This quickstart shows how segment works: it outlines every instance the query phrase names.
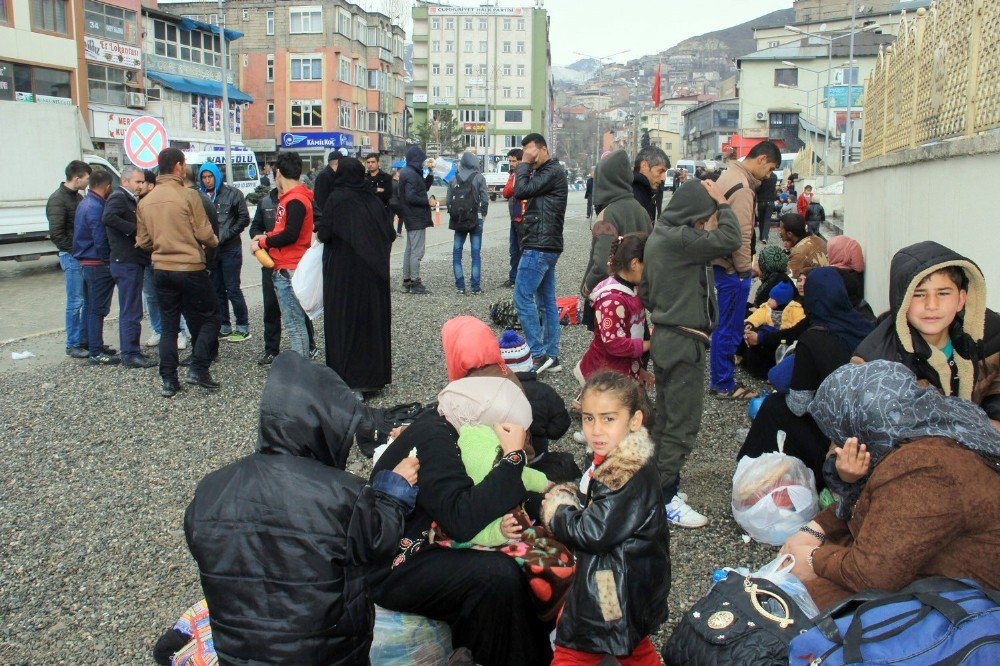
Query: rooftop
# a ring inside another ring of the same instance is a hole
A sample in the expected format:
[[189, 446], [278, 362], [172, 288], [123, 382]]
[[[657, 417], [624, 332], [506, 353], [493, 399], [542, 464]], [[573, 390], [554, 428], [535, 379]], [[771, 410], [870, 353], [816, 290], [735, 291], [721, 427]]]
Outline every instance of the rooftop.
[[[738, 63], [742, 61], [773, 61], [796, 60], [824, 58], [828, 57], [828, 42], [804, 35], [799, 42], [759, 50], [738, 58]], [[855, 34], [854, 57], [868, 57], [878, 55], [880, 47], [888, 46], [895, 41], [896, 36], [865, 32]], [[833, 42], [831, 57], [841, 59], [849, 56], [850, 52], [849, 40], [845, 38]]]

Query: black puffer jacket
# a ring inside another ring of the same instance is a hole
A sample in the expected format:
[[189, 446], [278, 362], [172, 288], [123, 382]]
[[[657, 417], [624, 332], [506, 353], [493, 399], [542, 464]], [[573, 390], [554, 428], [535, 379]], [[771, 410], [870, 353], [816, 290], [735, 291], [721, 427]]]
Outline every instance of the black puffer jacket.
[[[219, 248], [232, 244], [240, 244], [240, 234], [250, 225], [250, 217], [244, 196], [238, 189], [222, 183], [222, 176], [218, 168], [214, 163], [208, 162], [201, 167], [198, 177], [199, 188], [212, 200], [218, 214], [218, 227], [217, 234], [219, 242]], [[215, 178], [216, 186], [214, 192], [206, 192], [201, 180], [202, 174], [207, 171], [212, 173]]]
[[125, 187], [120, 187], [107, 198], [102, 216], [102, 221], [105, 226], [110, 249], [110, 262], [115, 263], [137, 264], [145, 266], [150, 264], [150, 253], [135, 246], [137, 223], [136, 218], [137, 200]]
[[431, 211], [427, 190], [428, 186], [422, 172], [423, 164], [426, 159], [426, 153], [418, 146], [411, 146], [406, 153], [406, 165], [399, 172], [399, 177], [395, 201], [397, 201], [397, 213], [408, 231], [417, 231], [433, 226]]
[[572, 649], [597, 654], [626, 655], [631, 653], [642, 639], [654, 633], [667, 616], [667, 600], [671, 578], [668, 526], [657, 469], [653, 457], [654, 446], [645, 428], [626, 437], [606, 460], [596, 468], [588, 488], [587, 507], [580, 509], [570, 488], [551, 494], [543, 508], [543, 520], [559, 541], [573, 549], [576, 556], [575, 579], [557, 628], [556, 643]]
[[64, 184], [60, 184], [58, 188], [49, 198], [46, 205], [46, 214], [49, 224], [49, 234], [51, 241], [55, 244], [59, 251], [71, 253], [74, 230], [74, 222], [76, 209], [83, 198], [83, 193], [68, 189]]
[[252, 238], [258, 235], [273, 231], [276, 221], [277, 206], [279, 197], [277, 188], [273, 188], [266, 196], [262, 197], [258, 204], [254, 217], [249, 228], [249, 235]]
[[368, 597], [360, 567], [389, 557], [401, 538], [405, 516], [412, 508], [416, 490], [390, 470], [375, 478], [373, 486], [342, 470], [355, 432], [364, 417], [364, 408], [334, 371], [287, 351], [274, 360], [262, 396], [257, 452], [204, 477], [185, 515], [186, 540], [198, 564], [203, 591], [210, 611], [214, 640], [221, 663], [236, 664], [262, 663], [367, 665], [375, 611]]
[[537, 459], [548, 451], [550, 440], [558, 440], [568, 431], [572, 422], [564, 400], [551, 386], [538, 380], [536, 372], [520, 372], [515, 374], [521, 383], [522, 389], [531, 406], [533, 418], [530, 429], [532, 447]]
[[657, 197], [647, 177], [638, 172], [632, 172], [632, 192], [635, 199], [646, 211], [651, 221], [656, 220], [660, 214], [657, 208]]
[[517, 168], [514, 186], [514, 198], [519, 199], [526, 199], [527, 203], [520, 229], [520, 239], [522, 250], [526, 249], [557, 253], [561, 253], [563, 249], [563, 229], [567, 203], [568, 187], [565, 171], [556, 160], [551, 159], [534, 170], [528, 162], [521, 162]]

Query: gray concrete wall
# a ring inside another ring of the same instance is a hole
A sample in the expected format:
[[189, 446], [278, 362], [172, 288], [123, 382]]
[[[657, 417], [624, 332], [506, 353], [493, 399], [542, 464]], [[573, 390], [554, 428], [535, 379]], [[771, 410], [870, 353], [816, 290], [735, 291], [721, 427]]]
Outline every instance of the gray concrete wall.
[[856, 239], [864, 248], [866, 263], [865, 290], [867, 299], [877, 313], [888, 308], [888, 283], [890, 258], [900, 248], [924, 240], [932, 240], [951, 248], [976, 262], [984, 272], [989, 289], [987, 296], [988, 307], [1000, 311], [1000, 183], [1000, 133], [945, 142], [862, 161], [845, 171], [844, 202], [844, 233]]

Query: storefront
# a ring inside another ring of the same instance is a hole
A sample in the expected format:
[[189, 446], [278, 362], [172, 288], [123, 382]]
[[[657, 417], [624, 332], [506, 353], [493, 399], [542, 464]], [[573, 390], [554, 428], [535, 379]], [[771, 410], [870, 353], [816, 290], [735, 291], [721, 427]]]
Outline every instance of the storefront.
[[331, 150], [339, 149], [352, 156], [355, 152], [355, 140], [353, 134], [338, 132], [321, 132], [300, 131], [281, 133], [280, 142], [281, 149], [296, 151], [303, 159], [306, 171], [320, 169], [326, 165], [326, 157]]

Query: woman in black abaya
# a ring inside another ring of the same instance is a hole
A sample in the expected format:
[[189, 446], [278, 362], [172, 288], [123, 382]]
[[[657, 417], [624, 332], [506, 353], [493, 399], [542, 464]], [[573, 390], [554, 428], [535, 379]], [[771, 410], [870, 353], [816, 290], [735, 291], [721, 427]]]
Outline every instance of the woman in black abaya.
[[323, 257], [325, 339], [326, 362], [353, 390], [361, 392], [379, 390], [391, 382], [391, 316], [389, 278], [391, 244], [396, 237], [385, 206], [368, 188], [363, 165], [356, 158], [342, 157], [339, 161], [336, 181], [316, 228], [317, 236], [325, 245]]

